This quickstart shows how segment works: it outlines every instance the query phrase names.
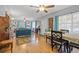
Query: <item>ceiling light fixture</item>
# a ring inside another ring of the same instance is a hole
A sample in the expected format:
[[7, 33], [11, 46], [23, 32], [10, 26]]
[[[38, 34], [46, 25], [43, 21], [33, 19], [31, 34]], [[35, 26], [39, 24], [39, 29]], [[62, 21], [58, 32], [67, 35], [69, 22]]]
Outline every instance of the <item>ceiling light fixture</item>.
[[45, 9], [46, 8], [42, 5], [40, 5], [39, 9], [40, 11], [44, 11]]
[[43, 11], [47, 13], [48, 12], [48, 8], [51, 8], [55, 6], [53, 5], [43, 5], [35, 6], [31, 5], [31, 7], [33, 7], [38, 8], [36, 12]]

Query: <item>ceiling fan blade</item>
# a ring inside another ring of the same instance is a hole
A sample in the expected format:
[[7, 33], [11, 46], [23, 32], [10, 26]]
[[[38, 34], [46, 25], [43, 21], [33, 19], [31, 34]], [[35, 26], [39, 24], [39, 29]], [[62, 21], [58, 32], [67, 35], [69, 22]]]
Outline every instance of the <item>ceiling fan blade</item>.
[[38, 13], [39, 11], [40, 10], [35, 11]]
[[45, 10], [43, 11], [47, 13], [49, 11]]
[[45, 6], [45, 8], [50, 8], [55, 6], [53, 5], [47, 5], [49, 6]]
[[29, 5], [31, 6], [29, 7], [33, 7], [38, 8], [38, 6]]

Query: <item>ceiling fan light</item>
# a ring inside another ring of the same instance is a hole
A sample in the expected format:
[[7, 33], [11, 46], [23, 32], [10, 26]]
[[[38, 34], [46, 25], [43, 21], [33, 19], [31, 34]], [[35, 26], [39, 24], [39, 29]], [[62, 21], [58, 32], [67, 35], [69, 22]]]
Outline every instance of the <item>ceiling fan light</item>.
[[41, 11], [44, 11], [45, 9], [45, 8], [41, 6], [42, 7], [39, 7], [40, 12]]

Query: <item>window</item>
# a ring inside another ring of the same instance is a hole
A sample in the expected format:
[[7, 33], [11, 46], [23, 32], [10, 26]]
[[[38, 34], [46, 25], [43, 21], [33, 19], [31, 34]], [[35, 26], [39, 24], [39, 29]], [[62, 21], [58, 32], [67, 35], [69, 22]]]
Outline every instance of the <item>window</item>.
[[25, 22], [22, 20], [18, 20], [17, 23], [17, 28], [25, 28]]
[[66, 14], [68, 15], [59, 16], [59, 31], [61, 29], [65, 29], [71, 31], [72, 20], [71, 22], [72, 19], [71, 16], [73, 15], [69, 14]]
[[69, 30], [70, 33], [78, 34], [79, 36], [79, 12], [74, 13], [65, 15], [59, 16], [59, 31], [61, 29], [65, 29]]
[[73, 32], [74, 32], [78, 33], [79, 31], [79, 12], [75, 13], [73, 13]]

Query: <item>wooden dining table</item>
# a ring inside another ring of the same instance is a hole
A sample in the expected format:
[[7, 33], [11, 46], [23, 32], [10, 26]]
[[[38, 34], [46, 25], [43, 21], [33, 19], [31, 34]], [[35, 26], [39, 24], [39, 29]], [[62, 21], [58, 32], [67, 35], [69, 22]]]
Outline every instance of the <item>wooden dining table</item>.
[[[79, 44], [79, 36], [70, 34], [63, 34], [63, 36], [62, 37], [66, 40], [70, 42], [72, 42], [76, 44]], [[45, 33], [46, 37], [51, 36], [51, 32], [47, 32]], [[47, 41], [47, 38], [46, 39]]]

